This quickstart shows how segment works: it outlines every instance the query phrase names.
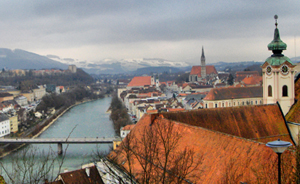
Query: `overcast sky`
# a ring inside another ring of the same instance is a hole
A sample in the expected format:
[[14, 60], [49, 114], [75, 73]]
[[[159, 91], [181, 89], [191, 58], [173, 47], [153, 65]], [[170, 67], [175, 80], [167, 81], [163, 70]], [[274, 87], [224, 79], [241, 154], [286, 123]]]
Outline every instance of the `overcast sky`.
[[201, 49], [204, 45], [207, 64], [222, 61], [228, 62], [247, 61], [263, 61], [272, 54], [267, 49], [267, 44], [272, 41], [275, 26], [274, 15], [277, 14], [281, 38], [288, 46], [284, 54], [289, 57], [300, 56], [300, 0], [274, 0], [270, 1], [254, 0], [245, 1], [239, 0], [210, 0], [206, 1], [198, 0], [165, 0], [161, 1], [147, 0], [135, 0], [118, 1], [110, 0], [104, 1], [84, 0], [0, 0], [0, 48], [21, 49], [43, 55], [51, 54], [66, 58], [71, 58], [92, 61], [98, 61], [105, 58], [125, 59], [130, 58], [161, 58], [173, 61], [185, 61], [191, 63], [200, 63]]

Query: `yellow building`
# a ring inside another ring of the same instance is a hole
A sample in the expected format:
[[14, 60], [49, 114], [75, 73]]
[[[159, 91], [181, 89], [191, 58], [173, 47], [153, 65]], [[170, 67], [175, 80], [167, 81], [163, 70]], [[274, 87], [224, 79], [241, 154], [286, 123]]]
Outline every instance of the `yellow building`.
[[18, 116], [14, 116], [9, 118], [10, 124], [10, 132], [16, 133], [17, 131], [18, 133], [18, 124], [19, 124], [18, 120]]

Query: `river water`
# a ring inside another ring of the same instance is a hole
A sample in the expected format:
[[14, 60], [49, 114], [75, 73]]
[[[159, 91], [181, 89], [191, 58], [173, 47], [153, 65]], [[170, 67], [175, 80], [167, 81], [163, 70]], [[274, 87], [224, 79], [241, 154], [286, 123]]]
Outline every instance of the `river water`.
[[[40, 136], [40, 138], [67, 138], [68, 136], [73, 137], [78, 137], [82, 138], [87, 137], [114, 137], [115, 134], [112, 123], [109, 119], [109, 114], [105, 113], [109, 106], [112, 98], [104, 98], [98, 100], [81, 104], [72, 108], [63, 115], [44, 132]], [[66, 155], [65, 156], [62, 167], [61, 166], [62, 171], [66, 169], [71, 170], [79, 169], [83, 164], [90, 163], [93, 159], [92, 154], [98, 150], [108, 152], [112, 145], [102, 144], [73, 144], [67, 145], [63, 144], [63, 149]], [[34, 145], [26, 146], [34, 149], [38, 149], [39, 154], [42, 152], [47, 153], [51, 150], [57, 152], [57, 144], [36, 144]], [[22, 149], [14, 153], [9, 155], [3, 158], [2, 162], [9, 165], [16, 155], [22, 151]], [[55, 171], [58, 171], [58, 164], [55, 168]], [[68, 149], [65, 151], [66, 147]]]

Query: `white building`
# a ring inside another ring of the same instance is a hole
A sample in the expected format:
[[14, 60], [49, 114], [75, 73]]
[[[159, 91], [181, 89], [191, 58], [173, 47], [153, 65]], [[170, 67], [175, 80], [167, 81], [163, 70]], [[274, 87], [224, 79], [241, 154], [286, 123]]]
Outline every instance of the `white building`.
[[127, 135], [128, 135], [135, 125], [136, 124], [131, 124], [133, 125], [126, 125], [126, 126], [121, 128], [120, 135], [123, 140]]
[[10, 134], [10, 122], [8, 117], [4, 114], [0, 114], [0, 137], [3, 137], [9, 134]]

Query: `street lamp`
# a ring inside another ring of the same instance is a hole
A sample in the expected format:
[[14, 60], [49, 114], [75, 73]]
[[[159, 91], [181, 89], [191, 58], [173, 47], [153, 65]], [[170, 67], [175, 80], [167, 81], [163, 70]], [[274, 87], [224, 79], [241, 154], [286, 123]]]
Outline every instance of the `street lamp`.
[[289, 146], [293, 146], [292, 145], [291, 143], [286, 141], [282, 141], [279, 139], [276, 141], [269, 142], [265, 145], [271, 148], [276, 154], [277, 152], [278, 158], [278, 184], [281, 184], [281, 155]]

